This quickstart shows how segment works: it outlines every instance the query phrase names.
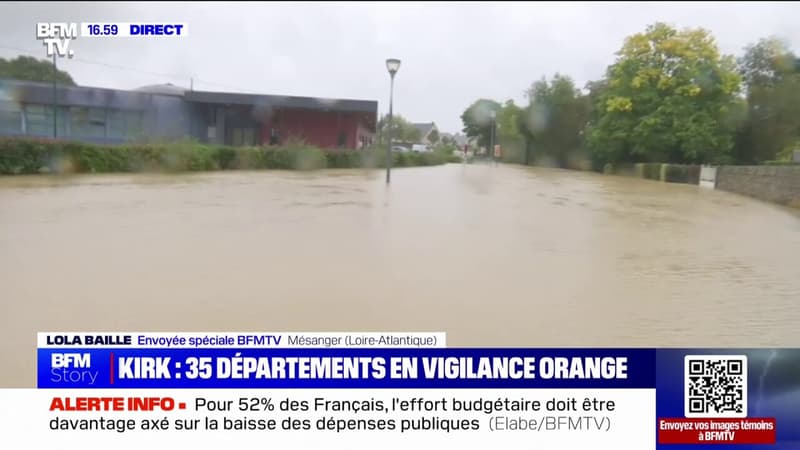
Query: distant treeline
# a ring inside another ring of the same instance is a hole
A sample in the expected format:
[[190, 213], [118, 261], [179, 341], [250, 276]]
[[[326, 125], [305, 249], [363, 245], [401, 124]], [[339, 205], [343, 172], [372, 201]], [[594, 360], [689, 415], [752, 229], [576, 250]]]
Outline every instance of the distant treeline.
[[679, 29], [657, 22], [641, 33], [628, 37], [602, 80], [589, 82], [582, 91], [569, 76], [557, 73], [549, 80], [543, 77], [527, 90], [528, 106], [519, 106], [509, 100], [503, 104], [489, 99], [476, 100], [462, 115], [465, 134], [478, 139], [478, 145], [488, 147], [493, 124], [496, 132], [495, 142], [503, 146], [505, 161], [576, 168], [589, 164], [599, 171], [607, 164], [654, 163], [692, 164], [757, 164], [790, 159], [792, 151], [800, 144], [800, 61], [786, 44], [775, 38], [766, 38], [746, 47], [741, 58], [721, 54], [712, 35], [704, 29]]

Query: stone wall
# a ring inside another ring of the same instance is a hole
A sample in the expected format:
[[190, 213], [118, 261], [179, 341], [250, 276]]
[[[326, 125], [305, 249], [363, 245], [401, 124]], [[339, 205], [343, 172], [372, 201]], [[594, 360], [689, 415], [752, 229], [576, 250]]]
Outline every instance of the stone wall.
[[716, 188], [722, 190], [750, 196], [759, 199], [800, 208], [800, 165], [795, 166], [720, 166], [717, 171], [716, 182]]

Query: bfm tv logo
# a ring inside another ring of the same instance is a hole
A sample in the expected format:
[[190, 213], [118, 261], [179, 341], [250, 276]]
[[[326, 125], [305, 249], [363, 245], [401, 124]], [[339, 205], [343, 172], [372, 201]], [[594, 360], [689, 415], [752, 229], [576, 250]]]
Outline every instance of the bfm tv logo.
[[76, 383], [94, 385], [98, 376], [99, 370], [91, 370], [91, 354], [87, 353], [53, 353], [51, 356], [51, 376], [50, 381], [56, 383]]
[[78, 27], [76, 23], [37, 23], [36, 32], [36, 36], [38, 40], [42, 40], [47, 52], [47, 56], [74, 57], [74, 51], [69, 49], [69, 45], [72, 40], [78, 38]]

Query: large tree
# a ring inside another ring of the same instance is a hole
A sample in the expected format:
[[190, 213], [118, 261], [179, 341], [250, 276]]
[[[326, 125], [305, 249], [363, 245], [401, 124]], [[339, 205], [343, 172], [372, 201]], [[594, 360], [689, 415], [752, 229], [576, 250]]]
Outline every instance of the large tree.
[[744, 81], [747, 95], [746, 116], [738, 130], [734, 154], [737, 162], [745, 164], [759, 163], [765, 160], [775, 159], [794, 144], [800, 134], [800, 74], [797, 69], [795, 56], [784, 42], [774, 38], [767, 38], [747, 47], [744, 55], [739, 61], [739, 70]]
[[52, 62], [45, 60], [37, 60], [36, 58], [25, 56], [20, 56], [16, 58], [8, 60], [0, 57], [0, 78], [4, 78], [29, 81], [46, 82], [52, 82], [54, 78], [58, 84], [74, 86], [75, 82], [67, 72], [61, 70], [53, 71], [53, 66]]
[[463, 131], [469, 138], [477, 138], [477, 145], [488, 148], [490, 144], [493, 123], [492, 112], [497, 115], [502, 108], [501, 104], [493, 100], [483, 99], [479, 99], [472, 104], [462, 113], [461, 118], [464, 125]]
[[589, 100], [576, 88], [572, 78], [556, 73], [550, 82], [545, 78], [535, 82], [527, 92], [529, 103], [522, 116], [520, 126], [529, 143], [525, 157], [529, 161], [533, 158], [539, 161], [546, 159], [553, 165], [560, 167], [568, 167], [571, 161], [583, 147], [583, 134], [589, 119]]
[[689, 163], [723, 162], [729, 159], [735, 125], [731, 119], [741, 81], [732, 57], [721, 55], [713, 38], [708, 31], [701, 29], [677, 30], [663, 23], [657, 23], [648, 27], [645, 32], [628, 37], [618, 55], [616, 62], [606, 70], [607, 86], [596, 98], [597, 117], [591, 129], [589, 141], [597, 157], [605, 161], [643, 161]]
[[[393, 142], [400, 143], [406, 142], [407, 143], [418, 142], [421, 137], [420, 135], [420, 131], [401, 115], [393, 114], [392, 121], [391, 134]], [[378, 127], [381, 143], [386, 143], [388, 135], [387, 131], [389, 130], [388, 123], [388, 115], [386, 115], [381, 117], [378, 123]]]
[[523, 113], [523, 109], [515, 104], [512, 100], [507, 100], [497, 114], [496, 121], [496, 140], [502, 149], [502, 158], [504, 162], [518, 163], [522, 164], [526, 163], [525, 158], [525, 140], [520, 130], [521, 117]]

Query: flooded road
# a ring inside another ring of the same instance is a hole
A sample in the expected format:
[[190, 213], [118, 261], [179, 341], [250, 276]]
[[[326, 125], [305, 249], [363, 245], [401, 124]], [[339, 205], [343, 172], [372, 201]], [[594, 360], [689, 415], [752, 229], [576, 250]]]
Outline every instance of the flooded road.
[[136, 175], [0, 178], [0, 358], [6, 362], [0, 374], [1, 387], [33, 387], [36, 331], [249, 331], [446, 331], [451, 346], [800, 346], [800, 215], [795, 211], [731, 194], [688, 186], [551, 169], [451, 165], [440, 167], [395, 170], [388, 190], [382, 172], [330, 171], [316, 173], [276, 172], [236, 172], [184, 175]]

